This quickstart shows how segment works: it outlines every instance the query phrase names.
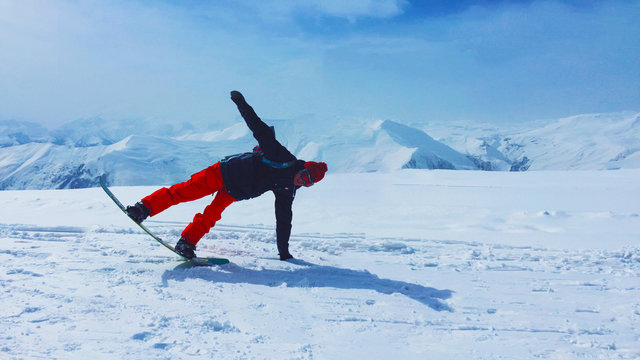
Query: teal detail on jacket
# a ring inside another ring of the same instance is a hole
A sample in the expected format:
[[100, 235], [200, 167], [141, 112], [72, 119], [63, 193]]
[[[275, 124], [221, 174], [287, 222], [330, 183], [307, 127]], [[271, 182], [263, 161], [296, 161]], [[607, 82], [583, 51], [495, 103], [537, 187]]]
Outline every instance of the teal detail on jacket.
[[295, 163], [295, 159], [294, 161], [286, 162], [276, 162], [268, 159], [263, 156], [262, 158], [262, 162], [274, 168], [282, 169], [292, 167]]

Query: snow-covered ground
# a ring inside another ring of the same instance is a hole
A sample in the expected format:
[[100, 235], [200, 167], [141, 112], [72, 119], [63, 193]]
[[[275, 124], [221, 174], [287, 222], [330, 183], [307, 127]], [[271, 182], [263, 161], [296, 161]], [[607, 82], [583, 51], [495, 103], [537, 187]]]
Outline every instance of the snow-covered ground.
[[[192, 267], [158, 244], [127, 219], [100, 189], [0, 191], [0, 358], [5, 359], [267, 359], [491, 359], [570, 358], [636, 359], [640, 353], [640, 170], [507, 173], [503, 172], [406, 170], [390, 173], [332, 174], [312, 188], [299, 191], [294, 206], [294, 226], [290, 252], [299, 259], [288, 262], [277, 261], [272, 195], [234, 204], [226, 211], [220, 224], [198, 244], [199, 254], [229, 257], [231, 264], [217, 267]], [[210, 198], [177, 206], [146, 222], [152, 231], [173, 242], [194, 213], [203, 209]], [[126, 203], [133, 203], [157, 187], [114, 187], [112, 191]]]

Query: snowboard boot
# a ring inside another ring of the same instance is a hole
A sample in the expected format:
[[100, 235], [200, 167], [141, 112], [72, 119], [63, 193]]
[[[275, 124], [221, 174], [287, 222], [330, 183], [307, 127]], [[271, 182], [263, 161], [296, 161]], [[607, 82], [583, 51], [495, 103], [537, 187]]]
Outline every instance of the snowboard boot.
[[143, 222], [149, 215], [150, 211], [142, 202], [138, 202], [133, 206], [127, 206], [126, 211], [127, 215], [137, 223], [139, 224]]
[[190, 243], [185, 239], [181, 237], [175, 247], [175, 251], [177, 252], [183, 256], [189, 259], [196, 257], [195, 252], [196, 246]]

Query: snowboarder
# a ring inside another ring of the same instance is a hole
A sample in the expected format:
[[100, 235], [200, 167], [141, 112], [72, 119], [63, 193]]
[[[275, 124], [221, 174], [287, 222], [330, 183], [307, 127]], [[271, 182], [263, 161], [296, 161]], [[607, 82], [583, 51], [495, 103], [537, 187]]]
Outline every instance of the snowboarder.
[[276, 233], [280, 261], [294, 258], [289, 251], [289, 241], [292, 224], [292, 204], [297, 188], [311, 186], [323, 178], [327, 169], [326, 163], [299, 160], [276, 140], [274, 128], [265, 124], [246, 101], [239, 91], [231, 91], [231, 100], [236, 104], [241, 115], [258, 143], [253, 152], [232, 155], [193, 175], [187, 181], [157, 190], [134, 205], [127, 207], [126, 212], [135, 222], [140, 223], [150, 216], [154, 216], [172, 206], [183, 202], [192, 201], [216, 193], [212, 203], [205, 208], [203, 212], [195, 215], [192, 222], [184, 229], [175, 247], [176, 251], [188, 258], [194, 258], [197, 243], [215, 224], [221, 217], [222, 212], [233, 202], [257, 197], [270, 190], [275, 194]]

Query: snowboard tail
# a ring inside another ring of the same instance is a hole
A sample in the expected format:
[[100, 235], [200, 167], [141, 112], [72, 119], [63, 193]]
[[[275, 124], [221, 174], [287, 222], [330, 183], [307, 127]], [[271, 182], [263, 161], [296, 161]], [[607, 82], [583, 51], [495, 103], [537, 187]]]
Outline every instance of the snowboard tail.
[[[177, 252], [173, 246], [151, 232], [143, 225], [138, 223], [134, 221], [140, 228], [158, 242], [173, 252], [185, 259], [201, 265], [220, 265], [229, 263], [229, 260], [224, 258], [207, 258], [197, 257], [189, 259]], [[100, 176], [99, 181], [102, 188], [105, 192], [124, 213], [133, 221], [126, 212], [126, 209], [118, 199], [109, 189], [106, 185], [104, 180], [104, 176]]]

